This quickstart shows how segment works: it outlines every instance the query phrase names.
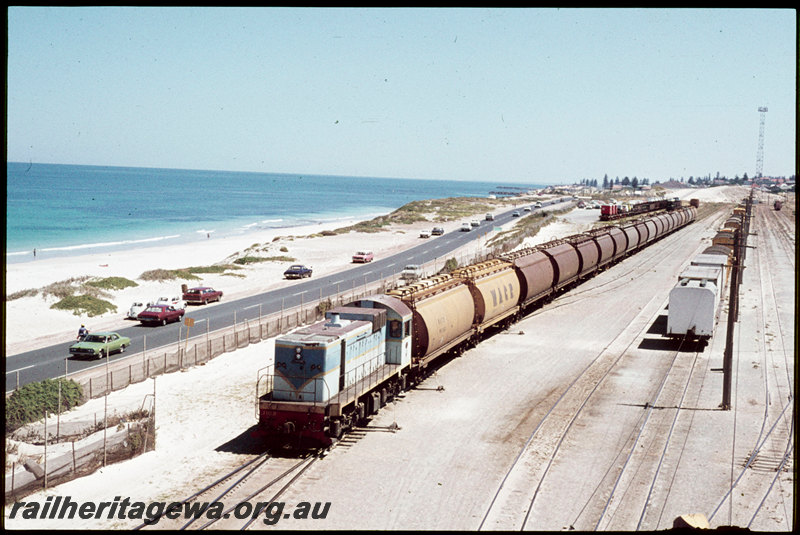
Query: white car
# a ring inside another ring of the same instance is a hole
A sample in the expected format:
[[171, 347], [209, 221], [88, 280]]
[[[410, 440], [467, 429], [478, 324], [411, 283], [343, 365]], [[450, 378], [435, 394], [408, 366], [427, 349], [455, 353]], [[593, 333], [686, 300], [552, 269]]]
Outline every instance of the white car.
[[155, 303], [152, 304], [157, 305], [165, 305], [172, 306], [177, 309], [185, 309], [186, 305], [185, 301], [179, 296], [171, 296], [167, 297], [159, 297]]
[[138, 319], [138, 314], [146, 309], [151, 303], [138, 302], [134, 302], [131, 306], [127, 314], [127, 318], [132, 319]]
[[465, 222], [464, 224], [463, 222], [460, 228], [461, 231], [471, 231], [472, 227], [471, 227], [470, 223]]
[[422, 269], [420, 265], [410, 264], [405, 266], [400, 275], [400, 278], [407, 281], [413, 281], [421, 277], [422, 273]]
[[432, 233], [428, 230], [421, 230], [419, 236], [421, 238], [430, 238], [431, 234]]

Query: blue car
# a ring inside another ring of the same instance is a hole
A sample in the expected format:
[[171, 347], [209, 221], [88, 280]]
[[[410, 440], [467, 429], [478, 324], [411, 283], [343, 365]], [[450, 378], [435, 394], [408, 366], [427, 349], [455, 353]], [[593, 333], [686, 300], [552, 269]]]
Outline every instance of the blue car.
[[297, 278], [302, 278], [311, 277], [312, 273], [312, 268], [303, 265], [297, 264], [293, 265], [284, 272], [284, 277], [288, 279]]

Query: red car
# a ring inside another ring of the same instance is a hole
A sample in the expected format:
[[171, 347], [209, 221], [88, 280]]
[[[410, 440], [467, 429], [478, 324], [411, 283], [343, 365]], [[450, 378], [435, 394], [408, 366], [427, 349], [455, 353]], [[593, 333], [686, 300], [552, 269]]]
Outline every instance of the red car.
[[223, 295], [223, 291], [217, 291], [209, 287], [195, 287], [187, 290], [183, 295], [183, 300], [188, 304], [202, 304], [204, 305], [212, 301], [220, 301]]
[[158, 324], [165, 325], [170, 322], [179, 321], [184, 316], [185, 310], [176, 308], [170, 305], [151, 305], [138, 314], [137, 318], [143, 325], [152, 324]]

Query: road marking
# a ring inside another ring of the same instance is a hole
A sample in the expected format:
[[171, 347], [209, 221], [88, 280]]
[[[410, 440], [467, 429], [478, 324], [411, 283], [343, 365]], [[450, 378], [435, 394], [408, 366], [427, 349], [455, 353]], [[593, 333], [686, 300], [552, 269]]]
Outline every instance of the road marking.
[[253, 308], [260, 307], [261, 305], [259, 304], [255, 304], [257, 305], [252, 305], [248, 307], [246, 307], [242, 310], [247, 310]]
[[27, 369], [32, 368], [36, 365], [31, 365], [29, 366], [15, 370], [9, 371], [6, 372], [6, 374], [18, 372]]

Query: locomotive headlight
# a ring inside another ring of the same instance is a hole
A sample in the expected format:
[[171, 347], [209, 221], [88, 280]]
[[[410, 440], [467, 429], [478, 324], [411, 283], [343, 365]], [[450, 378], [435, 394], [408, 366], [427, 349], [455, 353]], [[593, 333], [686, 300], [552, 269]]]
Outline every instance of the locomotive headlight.
[[301, 360], [302, 356], [300, 347], [296, 347], [295, 352], [295, 357], [294, 355], [295, 360]]

